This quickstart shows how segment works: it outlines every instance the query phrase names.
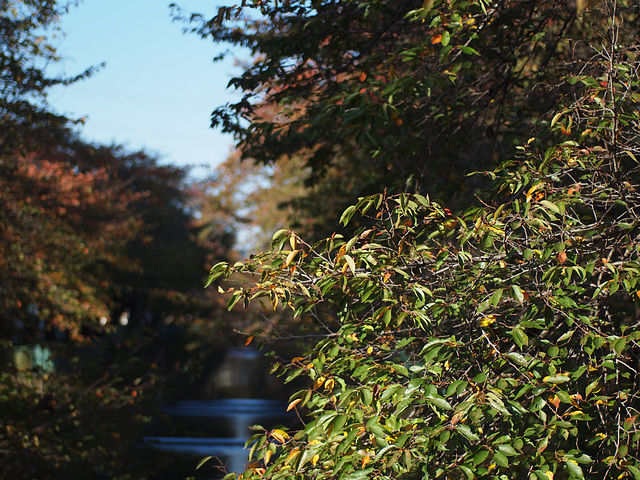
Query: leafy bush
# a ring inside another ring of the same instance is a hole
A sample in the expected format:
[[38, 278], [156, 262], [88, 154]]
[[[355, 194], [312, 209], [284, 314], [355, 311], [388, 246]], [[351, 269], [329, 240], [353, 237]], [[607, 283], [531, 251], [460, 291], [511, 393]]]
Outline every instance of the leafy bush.
[[358, 215], [366, 226], [347, 239], [337, 235], [309, 245], [289, 229], [275, 233], [271, 251], [233, 265], [221, 263], [212, 268], [210, 282], [238, 273], [255, 275], [255, 283], [231, 288], [230, 306], [263, 297], [317, 323], [308, 353], [275, 367], [288, 381], [305, 376], [308, 385], [291, 397], [289, 409], [300, 409], [308, 420], [298, 431], [262, 431], [252, 438], [251, 463], [241, 478], [346, 479], [431, 478], [505, 479], [640, 478], [640, 336], [638, 306], [640, 269], [638, 211], [640, 207], [639, 82], [640, 53], [637, 46], [615, 43], [621, 19], [610, 9], [610, 39], [594, 49], [592, 60], [564, 79], [577, 92], [546, 119], [546, 134], [522, 143], [511, 158], [486, 175], [494, 180], [493, 190], [477, 205], [456, 214], [426, 195], [376, 195], [365, 197], [342, 214], [343, 224]]

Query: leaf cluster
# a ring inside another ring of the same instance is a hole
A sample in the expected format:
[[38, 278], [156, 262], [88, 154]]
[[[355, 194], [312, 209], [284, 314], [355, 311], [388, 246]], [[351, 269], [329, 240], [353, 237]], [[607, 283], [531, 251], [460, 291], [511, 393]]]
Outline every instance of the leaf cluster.
[[341, 215], [342, 224], [361, 217], [367, 224], [348, 237], [337, 235], [309, 244], [287, 228], [275, 233], [271, 250], [234, 265], [221, 263], [212, 268], [210, 282], [239, 272], [254, 276], [254, 282], [231, 290], [230, 305], [264, 297], [316, 322], [318, 332], [306, 354], [282, 363], [275, 370], [289, 381], [303, 377], [308, 384], [291, 397], [289, 407], [305, 414], [308, 420], [299, 430], [260, 431], [251, 441], [251, 462], [241, 478], [321, 478], [374, 479], [403, 478], [531, 479], [640, 478], [640, 371], [640, 337], [638, 313], [640, 265], [638, 231], [640, 114], [637, 107], [639, 55], [637, 42], [618, 43], [629, 20], [612, 6], [598, 11], [610, 20], [609, 40], [594, 48], [591, 60], [565, 80], [575, 89], [546, 120], [546, 134], [521, 142], [503, 164], [483, 174], [494, 183], [479, 205], [454, 212], [425, 194], [379, 194], [363, 197]]

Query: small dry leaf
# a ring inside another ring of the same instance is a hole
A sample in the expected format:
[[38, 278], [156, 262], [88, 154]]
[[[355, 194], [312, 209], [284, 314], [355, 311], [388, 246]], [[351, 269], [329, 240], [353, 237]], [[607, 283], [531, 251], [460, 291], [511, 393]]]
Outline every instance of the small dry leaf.
[[567, 260], [567, 256], [565, 251], [563, 250], [559, 252], [558, 251], [557, 258], [558, 262], [562, 264], [563, 263]]

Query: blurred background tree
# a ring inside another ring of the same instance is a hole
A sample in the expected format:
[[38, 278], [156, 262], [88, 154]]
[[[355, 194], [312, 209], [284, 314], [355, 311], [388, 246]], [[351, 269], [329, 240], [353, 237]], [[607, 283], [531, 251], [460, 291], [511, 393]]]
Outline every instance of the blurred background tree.
[[56, 49], [60, 17], [76, 2], [17, 0], [0, 0], [0, 285], [0, 478], [160, 478], [171, 473], [174, 456], [146, 454], [138, 448], [143, 432], [153, 428], [152, 417], [182, 389], [194, 384], [228, 340], [227, 330], [221, 330], [220, 303], [202, 288], [211, 261], [235, 258], [233, 225], [206, 234], [186, 169], [162, 164], [147, 152], [130, 152], [118, 145], [94, 145], [83, 140], [76, 130], [80, 122], [58, 114], [46, 103], [49, 89], [89, 78], [97, 69], [92, 67], [74, 78], [50, 75], [50, 68], [62, 59]]

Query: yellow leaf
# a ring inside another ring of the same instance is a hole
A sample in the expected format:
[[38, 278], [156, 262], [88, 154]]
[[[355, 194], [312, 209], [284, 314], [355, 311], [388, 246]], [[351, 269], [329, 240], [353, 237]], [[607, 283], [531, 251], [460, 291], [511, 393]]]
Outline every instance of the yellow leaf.
[[318, 377], [320, 378], [317, 378], [314, 384], [314, 389], [316, 389], [322, 386], [323, 383], [325, 382], [326, 378], [322, 376]]
[[298, 448], [294, 448], [289, 454], [285, 460], [285, 465], [287, 465], [296, 457], [300, 454], [300, 450]]
[[553, 472], [550, 471], [546, 471], [545, 474], [549, 479], [549, 480], [553, 480], [554, 479], [554, 475]]
[[272, 455], [272, 451], [268, 450], [267, 450], [264, 455], [264, 459], [265, 467], [268, 463]]
[[490, 325], [495, 322], [495, 315], [488, 315], [480, 320], [479, 323], [481, 327], [486, 327]]
[[319, 458], [319, 454], [316, 454], [312, 457], [311, 462], [314, 467], [317, 463], [320, 457]]
[[279, 442], [281, 443], [285, 443], [288, 438], [289, 440], [289, 435], [284, 431], [280, 429], [275, 429], [271, 432], [271, 436]]
[[332, 379], [330, 379], [325, 382], [324, 388], [329, 391], [333, 390], [333, 389], [335, 385], [335, 381]]
[[297, 254], [298, 252], [298, 250], [292, 250], [288, 255], [286, 259], [285, 264], [287, 267], [290, 266], [291, 263]]
[[362, 468], [363, 468], [370, 462], [371, 458], [369, 455], [366, 455], [362, 460]]
[[542, 183], [537, 183], [528, 190], [525, 196], [526, 196], [526, 202], [530, 202], [531, 199], [534, 192], [542, 187], [543, 187], [544, 184]]

